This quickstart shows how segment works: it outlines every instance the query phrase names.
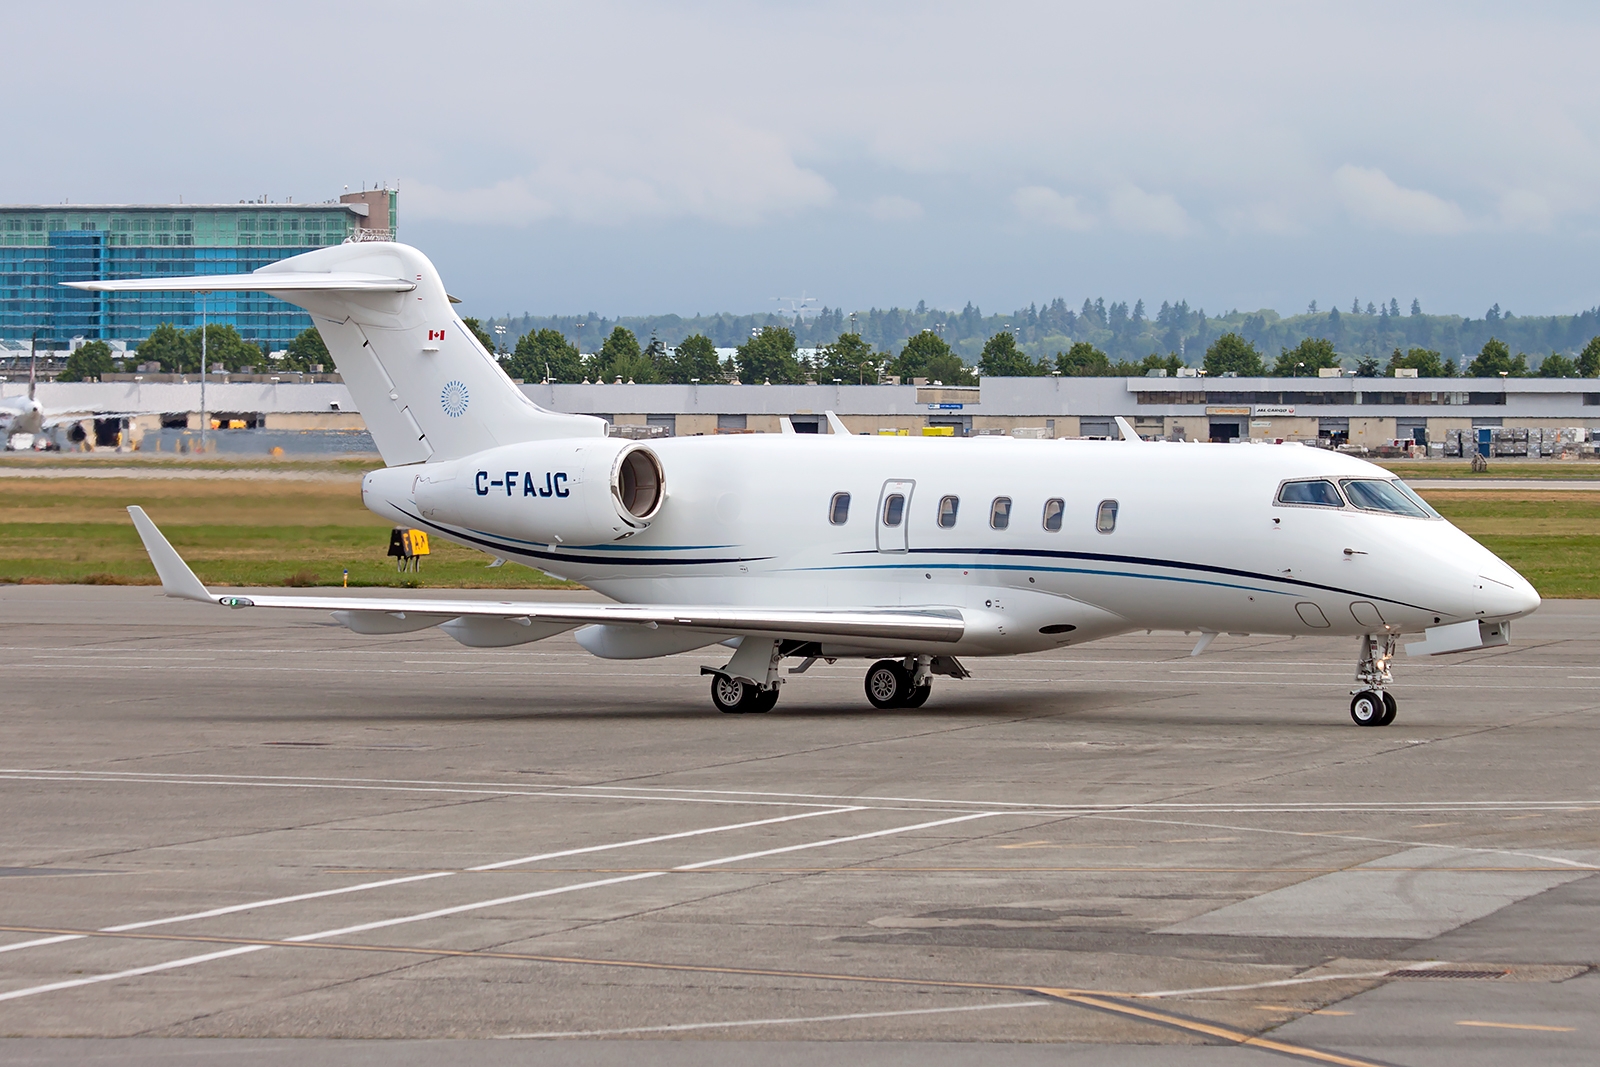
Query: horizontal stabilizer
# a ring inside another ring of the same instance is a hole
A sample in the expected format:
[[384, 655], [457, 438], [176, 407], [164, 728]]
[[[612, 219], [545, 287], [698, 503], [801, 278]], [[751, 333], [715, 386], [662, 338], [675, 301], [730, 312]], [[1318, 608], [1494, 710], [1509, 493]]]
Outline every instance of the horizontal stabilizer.
[[108, 292], [201, 292], [224, 291], [319, 292], [408, 292], [417, 288], [417, 281], [381, 275], [357, 272], [319, 272], [259, 271], [254, 273], [170, 278], [155, 278], [70, 282], [63, 284], [82, 290]]

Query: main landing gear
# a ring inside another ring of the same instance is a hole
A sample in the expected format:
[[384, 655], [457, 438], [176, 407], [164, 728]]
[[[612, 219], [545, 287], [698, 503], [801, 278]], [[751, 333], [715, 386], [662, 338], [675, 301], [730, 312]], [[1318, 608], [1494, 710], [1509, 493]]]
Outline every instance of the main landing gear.
[[915, 708], [922, 706], [931, 694], [931, 657], [922, 656], [903, 661], [885, 659], [874, 663], [865, 674], [865, 692], [872, 705], [878, 709]]
[[1391, 634], [1378, 635], [1368, 634], [1361, 637], [1360, 654], [1355, 679], [1361, 688], [1352, 691], [1351, 717], [1358, 726], [1370, 727], [1387, 726], [1396, 718], [1397, 700], [1384, 687], [1393, 682], [1389, 664], [1396, 652], [1397, 638]]
[[714, 674], [711, 689], [713, 703], [719, 711], [730, 714], [745, 713], [764, 713], [770, 711], [777, 704], [779, 688], [761, 689], [745, 681], [722, 674]]
[[[772, 710], [778, 702], [781, 683], [780, 664], [785, 657], [801, 657], [803, 663], [787, 672], [801, 675], [820, 659], [835, 662], [817, 642], [747, 638], [740, 642], [733, 657], [721, 669], [703, 665], [700, 672], [711, 677], [711, 699], [718, 711], [729, 714], [760, 713]], [[953, 656], [908, 655], [902, 658], [877, 660], [866, 673], [865, 689], [869, 702], [879, 710], [920, 708], [930, 697], [934, 674], [960, 679], [970, 677], [970, 672]]]

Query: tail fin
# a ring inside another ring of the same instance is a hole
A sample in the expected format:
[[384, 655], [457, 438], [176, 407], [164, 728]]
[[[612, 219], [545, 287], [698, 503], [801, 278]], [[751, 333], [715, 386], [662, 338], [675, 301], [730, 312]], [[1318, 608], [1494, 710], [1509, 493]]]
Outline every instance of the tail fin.
[[501, 445], [533, 440], [605, 436], [605, 421], [593, 417], [550, 412], [535, 405], [514, 384], [456, 314], [433, 264], [418, 250], [398, 243], [362, 242], [321, 249], [280, 261], [247, 275], [68, 283], [74, 287], [102, 291], [263, 291], [309, 311], [387, 466], [452, 459]]

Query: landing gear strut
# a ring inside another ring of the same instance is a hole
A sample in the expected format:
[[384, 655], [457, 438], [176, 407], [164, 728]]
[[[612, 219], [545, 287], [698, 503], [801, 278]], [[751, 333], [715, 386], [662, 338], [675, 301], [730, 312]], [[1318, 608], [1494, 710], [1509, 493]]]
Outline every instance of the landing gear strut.
[[1386, 726], [1393, 722], [1397, 712], [1397, 700], [1384, 687], [1393, 682], [1389, 664], [1396, 652], [1397, 640], [1393, 634], [1374, 635], [1370, 634], [1361, 637], [1360, 654], [1355, 679], [1361, 688], [1352, 691], [1351, 716], [1356, 725], [1367, 727]]

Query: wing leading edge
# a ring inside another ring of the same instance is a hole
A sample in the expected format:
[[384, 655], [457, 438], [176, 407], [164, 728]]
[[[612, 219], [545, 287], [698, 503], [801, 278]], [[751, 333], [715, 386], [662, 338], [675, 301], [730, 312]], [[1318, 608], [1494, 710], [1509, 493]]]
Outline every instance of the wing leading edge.
[[342, 596], [220, 595], [209, 592], [140, 506], [127, 508], [168, 596], [237, 608], [294, 608], [334, 612], [348, 626], [362, 633], [395, 633], [463, 620], [504, 621], [555, 633], [577, 626], [599, 624], [691, 631], [722, 635], [760, 635], [810, 641], [927, 642], [956, 643], [964, 636], [965, 620], [957, 608], [889, 609], [777, 609], [710, 606], [587, 604]]

